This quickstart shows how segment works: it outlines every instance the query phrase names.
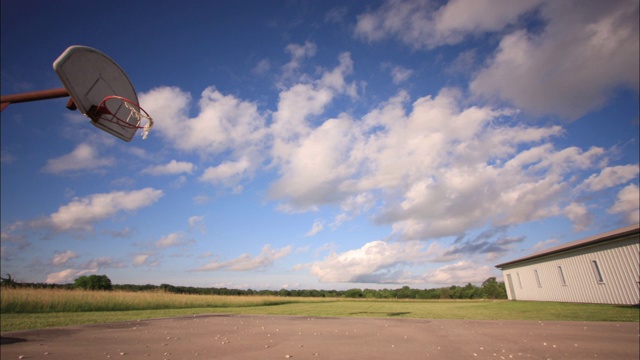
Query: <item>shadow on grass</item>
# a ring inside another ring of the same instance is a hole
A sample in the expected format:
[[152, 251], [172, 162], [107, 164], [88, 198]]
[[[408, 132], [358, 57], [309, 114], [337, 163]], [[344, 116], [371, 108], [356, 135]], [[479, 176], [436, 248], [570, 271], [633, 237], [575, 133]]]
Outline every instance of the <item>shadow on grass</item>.
[[387, 317], [398, 317], [408, 315], [412, 313], [410, 312], [353, 312], [348, 314], [353, 315], [371, 315]]
[[614, 306], [618, 308], [629, 309], [640, 309], [640, 304], [636, 304], [634, 305], [616, 305]]

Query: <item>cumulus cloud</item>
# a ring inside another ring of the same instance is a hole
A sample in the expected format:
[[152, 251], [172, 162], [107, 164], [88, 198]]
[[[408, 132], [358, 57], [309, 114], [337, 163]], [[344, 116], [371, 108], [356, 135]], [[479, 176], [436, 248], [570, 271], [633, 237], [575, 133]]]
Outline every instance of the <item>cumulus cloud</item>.
[[156, 131], [178, 149], [205, 154], [218, 154], [228, 150], [255, 146], [264, 137], [264, 117], [258, 112], [256, 104], [241, 100], [231, 95], [224, 95], [213, 87], [209, 87], [202, 92], [198, 104], [199, 114], [192, 118], [188, 116], [188, 110], [191, 103], [191, 96], [180, 89], [175, 87], [160, 87], [140, 95], [141, 103], [158, 117], [154, 131]]
[[[159, 87], [141, 95], [141, 102], [149, 112], [157, 114], [154, 129], [174, 147], [183, 151], [193, 152], [206, 156], [230, 152], [231, 160], [216, 167], [209, 167], [201, 177], [201, 180], [215, 183], [221, 182], [229, 186], [261, 165], [264, 158], [264, 152], [267, 130], [264, 116], [259, 113], [255, 103], [241, 100], [232, 95], [225, 95], [211, 86], [202, 92], [198, 104], [198, 114], [192, 118], [188, 115], [192, 96], [176, 87]], [[175, 164], [186, 168], [188, 164]]]
[[543, 250], [551, 247], [551, 245], [554, 245], [559, 242], [558, 241], [557, 239], [549, 239], [535, 243], [531, 250], [537, 251], [541, 251]]
[[625, 222], [629, 224], [635, 224], [640, 222], [640, 192], [638, 186], [634, 184], [630, 184], [619, 191], [615, 202], [608, 210], [609, 213], [621, 214], [624, 218]]
[[53, 174], [60, 174], [65, 172], [69, 172], [87, 170], [95, 170], [101, 168], [112, 166], [116, 163], [115, 158], [108, 156], [99, 155], [97, 151], [90, 145], [86, 143], [81, 143], [69, 154], [56, 158], [48, 160], [42, 171]]
[[159, 260], [157, 254], [153, 252], [145, 252], [147, 253], [143, 253], [135, 254], [132, 259], [132, 263], [135, 267], [144, 266], [148, 266], [152, 267], [160, 265], [159, 264]]
[[206, 226], [204, 222], [204, 216], [193, 216], [188, 218], [189, 230], [195, 229], [199, 231], [203, 234], [207, 233], [206, 232]]
[[133, 264], [136, 266], [140, 266], [144, 264], [147, 260], [149, 258], [150, 254], [138, 254], [140, 255], [135, 255], [133, 259]]
[[77, 270], [79, 269], [66, 269], [61, 271], [48, 274], [46, 278], [45, 283], [49, 284], [53, 284], [58, 283], [58, 284], [71, 283], [78, 277], [88, 275], [95, 274], [98, 269]]
[[48, 220], [55, 229], [60, 231], [73, 230], [91, 230], [96, 222], [109, 218], [122, 211], [134, 211], [152, 204], [156, 202], [159, 198], [163, 196], [163, 191], [150, 188], [144, 188], [144, 189], [132, 191], [116, 191], [109, 193], [103, 193], [95, 194], [82, 198], [75, 198], [69, 203], [60, 207], [57, 212], [50, 215]]
[[468, 260], [461, 260], [453, 264], [448, 264], [426, 274], [424, 278], [428, 283], [441, 284], [458, 284], [473, 283], [477, 284], [481, 283], [488, 278], [494, 276], [491, 268], [487, 265], [481, 265]]
[[310, 273], [314, 275], [322, 282], [351, 282], [374, 283], [394, 283], [399, 282], [397, 272], [402, 264], [417, 263], [423, 260], [425, 255], [422, 249], [422, 245], [418, 242], [390, 243], [379, 240], [367, 243], [359, 249], [351, 250], [341, 253], [332, 252], [323, 260], [312, 263], [310, 267]]
[[247, 176], [247, 172], [251, 170], [251, 163], [249, 159], [244, 157], [236, 161], [225, 161], [216, 166], [208, 167], [199, 178], [200, 181], [216, 184], [220, 184], [229, 186], [237, 184], [241, 179]]
[[195, 165], [189, 162], [185, 162], [181, 161], [171, 160], [168, 164], [152, 166], [146, 168], [142, 170], [142, 174], [143, 173], [154, 175], [174, 175], [183, 173], [187, 173], [191, 174], [195, 169]]
[[409, 79], [413, 75], [414, 71], [400, 66], [394, 66], [390, 64], [386, 63], [382, 67], [389, 70], [394, 84], [399, 84]]
[[[486, 224], [511, 225], [559, 215], [571, 199], [566, 190], [572, 183], [572, 171], [595, 168], [606, 156], [606, 150], [595, 147], [585, 150], [575, 147], [556, 149], [550, 140], [563, 134], [563, 129], [558, 126], [541, 127], [509, 124], [514, 112], [510, 110], [475, 106], [461, 107], [461, 93], [455, 89], [444, 89], [436, 96], [426, 96], [418, 99], [406, 110], [407, 94], [402, 92], [360, 119], [343, 116], [327, 120], [290, 145], [280, 168], [281, 177], [269, 188], [272, 198], [285, 200], [289, 209], [308, 210], [327, 203], [343, 203], [361, 197], [361, 211], [385, 200], [376, 217], [378, 223], [392, 225], [395, 233], [406, 239], [420, 239], [457, 235]], [[336, 224], [349, 218], [349, 211], [336, 216]], [[351, 213], [358, 208], [357, 202], [351, 202]]]
[[264, 74], [268, 72], [271, 68], [271, 64], [269, 60], [267, 59], [261, 59], [252, 70], [255, 74]]
[[356, 87], [354, 83], [347, 83], [345, 77], [353, 73], [353, 62], [349, 53], [342, 53], [339, 57], [339, 65], [332, 69], [323, 72], [321, 77], [312, 81], [304, 79], [287, 88], [280, 92], [276, 112], [272, 114], [273, 122], [270, 128], [275, 140], [273, 147], [273, 154], [276, 160], [285, 156], [289, 145], [300, 137], [309, 133], [311, 127], [308, 122], [310, 117], [322, 114], [330, 102], [338, 95], [345, 94], [356, 97]]
[[626, 183], [634, 179], [637, 179], [640, 169], [639, 164], [629, 165], [606, 167], [598, 174], [593, 174], [582, 183], [581, 187], [588, 190], [597, 191]]
[[270, 243], [262, 247], [261, 253], [255, 256], [245, 253], [234, 259], [225, 262], [213, 261], [208, 264], [195, 269], [192, 271], [215, 271], [219, 270], [238, 271], [263, 270], [271, 266], [275, 261], [288, 255], [291, 251], [291, 246], [287, 246], [280, 249], [272, 249]]
[[458, 237], [452, 246], [442, 254], [444, 258], [450, 257], [459, 258], [468, 258], [474, 255], [479, 254], [485, 255], [488, 260], [494, 259], [504, 255], [513, 249], [515, 245], [524, 241], [524, 237], [507, 237], [505, 227], [496, 227], [482, 232], [476, 236], [471, 238], [463, 236]]
[[[372, 217], [377, 224], [391, 225], [394, 235], [403, 240], [425, 240], [457, 235], [486, 226], [506, 227], [555, 216], [566, 216], [578, 230], [586, 227], [593, 218], [589, 207], [577, 199], [602, 187], [620, 185], [638, 175], [631, 165], [601, 169], [608, 160], [609, 151], [598, 147], [583, 149], [576, 147], [559, 148], [552, 142], [565, 133], [561, 126], [530, 126], [518, 120], [518, 110], [490, 105], [472, 105], [461, 89], [445, 88], [438, 93], [411, 99], [407, 92], [402, 91], [361, 116], [347, 114], [325, 115], [327, 109], [342, 95], [358, 98], [354, 83], [346, 81], [355, 68], [350, 53], [339, 54], [337, 67], [317, 70], [314, 78], [299, 73], [304, 60], [316, 55], [316, 44], [308, 43], [287, 46], [292, 61], [282, 70], [289, 78], [281, 83], [276, 111], [260, 113], [255, 104], [220, 92], [211, 86], [201, 94], [197, 115], [190, 116], [191, 96], [178, 88], [158, 88], [142, 96], [143, 105], [166, 118], [158, 132], [178, 149], [211, 155], [229, 154], [228, 158], [204, 170], [199, 180], [239, 190], [239, 183], [252, 176], [266, 162], [277, 178], [268, 185], [268, 198], [280, 202], [278, 209], [289, 212], [310, 211], [327, 204], [339, 204], [340, 209], [332, 221], [315, 224], [307, 235], [315, 234], [323, 226], [335, 227], [366, 211], [375, 211]], [[401, 1], [391, 2], [361, 18], [364, 25], [368, 16], [374, 30], [358, 35], [372, 41], [388, 36], [397, 36], [404, 40], [413, 38], [402, 29], [392, 30], [398, 20], [409, 21], [417, 32], [419, 24], [410, 22], [423, 16], [430, 21], [427, 30], [439, 35], [416, 47], [423, 48], [459, 42], [466, 36], [488, 32], [499, 32], [502, 46], [508, 39], [523, 35], [537, 46], [549, 40], [543, 34], [554, 34], [564, 10], [543, 1], [504, 3], [504, 7], [480, 20], [456, 23], [454, 14], [477, 6], [463, 1], [452, 1], [440, 8], [430, 8], [427, 3]], [[456, 257], [458, 253], [481, 254], [489, 258], [499, 256], [521, 239], [502, 236], [488, 240], [472, 239], [438, 255], [440, 259]], [[519, 30], [519, 17], [533, 10], [532, 14], [550, 20], [534, 35]], [[474, 79], [478, 80], [499, 62], [500, 47]], [[600, 172], [580, 185], [581, 178], [575, 172], [588, 173], [596, 170]], [[397, 82], [411, 75], [405, 68], [397, 68]], [[612, 10], [599, 15], [590, 13], [593, 21], [605, 20], [606, 14], [619, 14]], [[212, 262], [209, 269], [230, 268], [229, 262]], [[396, 15], [387, 19], [385, 11]], [[414, 12], [415, 18], [407, 19]]]
[[[514, 105], [535, 114], [555, 114], [572, 120], [603, 105], [617, 87], [628, 87], [638, 91], [640, 41], [638, 21], [638, 2], [634, 0], [619, 0], [606, 2], [577, 0], [567, 1], [528, 0], [522, 1], [496, 0], [455, 0], [438, 7], [428, 0], [387, 0], [379, 8], [359, 15], [354, 35], [368, 41], [377, 41], [388, 38], [395, 38], [415, 49], [428, 49], [447, 44], [456, 44], [468, 37], [497, 32], [501, 37], [497, 50], [485, 67], [476, 74], [470, 85], [471, 92], [486, 98], [498, 98], [509, 101]], [[525, 29], [526, 22], [521, 19], [533, 13], [544, 25], [540, 31], [533, 33]]]
[[354, 32], [356, 36], [368, 41], [377, 41], [388, 38], [396, 38], [415, 49], [433, 48], [437, 46], [448, 44], [455, 44], [463, 40], [465, 36], [487, 32], [495, 32], [517, 21], [522, 14], [532, 9], [543, 1], [537, 0], [511, 1], [507, 0], [452, 0], [436, 9], [432, 2], [424, 0], [387, 0], [377, 9], [359, 15]]
[[178, 246], [183, 246], [193, 244], [195, 241], [191, 239], [187, 238], [186, 234], [178, 232], [172, 233], [163, 237], [154, 243], [157, 248], [164, 248]]
[[68, 262], [68, 261], [79, 257], [79, 255], [73, 251], [69, 250], [67, 250], [67, 251], [55, 254], [52, 260], [52, 265], [62, 265]]
[[298, 71], [301, 66], [304, 59], [314, 57], [317, 51], [317, 47], [315, 43], [307, 41], [303, 45], [295, 44], [290, 44], [286, 46], [285, 51], [291, 55], [291, 60], [283, 68], [283, 80], [296, 80]]
[[354, 174], [356, 168], [351, 167], [348, 160], [350, 147], [354, 141], [351, 120], [344, 118], [339, 119], [330, 119], [317, 128], [307, 137], [300, 140], [298, 145], [292, 144], [286, 159], [281, 166], [282, 177], [271, 186], [270, 195], [276, 198], [288, 198], [295, 207], [306, 208], [318, 204], [328, 203], [337, 200], [339, 195], [336, 191], [338, 184], [350, 175]]
[[574, 231], [582, 231], [587, 229], [591, 222], [592, 218], [592, 214], [589, 212], [587, 207], [583, 204], [572, 202], [564, 209], [567, 218], [572, 222]]
[[85, 263], [81, 264], [76, 268], [70, 268], [57, 272], [48, 273], [45, 283], [70, 283], [80, 276], [95, 274], [102, 269], [109, 268], [120, 268], [125, 267], [123, 263], [108, 257], [98, 257], [100, 258], [95, 258]]
[[316, 220], [313, 224], [311, 229], [305, 234], [306, 237], [310, 237], [315, 235], [324, 229], [324, 225], [323, 221], [319, 220]]
[[616, 87], [623, 86], [638, 90], [639, 54], [638, 2], [633, 0], [623, 0], [604, 3], [597, 1], [550, 1], [542, 7], [541, 15], [548, 24], [541, 34], [531, 34], [524, 30], [515, 31], [502, 39], [498, 49], [486, 68], [480, 71], [470, 85], [470, 89], [476, 94], [489, 97], [497, 96], [535, 114], [556, 114], [569, 119], [575, 119], [604, 105]]

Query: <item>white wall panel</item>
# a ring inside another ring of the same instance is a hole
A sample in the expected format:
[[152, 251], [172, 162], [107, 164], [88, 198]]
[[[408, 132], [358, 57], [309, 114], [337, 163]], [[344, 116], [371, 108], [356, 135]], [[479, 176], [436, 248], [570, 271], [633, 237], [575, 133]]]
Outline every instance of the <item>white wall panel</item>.
[[[638, 233], [633, 235], [622, 238], [525, 261], [503, 267], [504, 278], [507, 283], [507, 275], [511, 273], [512, 287], [515, 293], [511, 293], [510, 285], [506, 283], [510, 299], [524, 300], [624, 304], [640, 304], [640, 247]], [[604, 282], [598, 283], [592, 264], [593, 260], [597, 260]], [[561, 265], [567, 285], [562, 285], [562, 280], [557, 267]], [[537, 269], [541, 287], [538, 286], [535, 275]]]

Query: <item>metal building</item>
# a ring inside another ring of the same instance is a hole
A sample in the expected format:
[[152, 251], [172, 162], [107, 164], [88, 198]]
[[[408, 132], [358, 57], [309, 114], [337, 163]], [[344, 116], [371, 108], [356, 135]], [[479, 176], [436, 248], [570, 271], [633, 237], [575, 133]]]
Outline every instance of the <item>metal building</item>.
[[502, 271], [509, 300], [547, 301], [636, 305], [640, 303], [640, 226], [636, 224], [532, 254], [528, 256], [496, 265]]

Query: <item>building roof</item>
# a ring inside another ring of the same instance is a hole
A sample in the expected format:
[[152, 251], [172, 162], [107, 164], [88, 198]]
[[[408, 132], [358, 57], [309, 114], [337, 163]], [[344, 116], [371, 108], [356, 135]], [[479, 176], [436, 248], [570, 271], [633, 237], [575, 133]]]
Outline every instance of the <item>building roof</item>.
[[506, 266], [516, 264], [521, 262], [538, 258], [571, 250], [587, 246], [618, 239], [630, 235], [640, 233], [640, 224], [637, 224], [625, 227], [583, 239], [571, 242], [558, 246], [540, 251], [524, 257], [496, 265], [496, 267], [501, 269]]

